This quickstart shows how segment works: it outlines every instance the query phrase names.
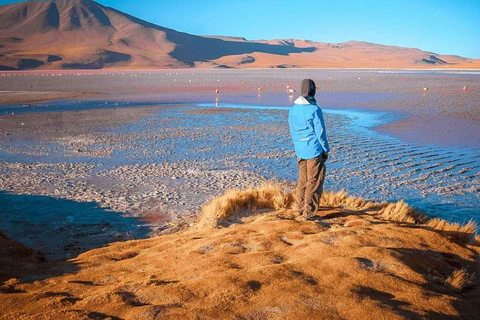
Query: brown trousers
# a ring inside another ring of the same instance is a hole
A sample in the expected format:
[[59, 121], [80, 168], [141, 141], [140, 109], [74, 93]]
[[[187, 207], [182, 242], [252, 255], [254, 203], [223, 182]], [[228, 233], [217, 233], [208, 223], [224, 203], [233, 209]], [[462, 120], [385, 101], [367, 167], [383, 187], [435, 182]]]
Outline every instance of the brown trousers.
[[299, 173], [298, 182], [296, 190], [296, 203], [297, 213], [302, 215], [307, 218], [314, 216], [318, 210], [321, 197], [322, 196], [326, 170], [325, 161], [322, 154], [317, 157], [309, 160], [297, 158], [298, 168], [299, 166]]

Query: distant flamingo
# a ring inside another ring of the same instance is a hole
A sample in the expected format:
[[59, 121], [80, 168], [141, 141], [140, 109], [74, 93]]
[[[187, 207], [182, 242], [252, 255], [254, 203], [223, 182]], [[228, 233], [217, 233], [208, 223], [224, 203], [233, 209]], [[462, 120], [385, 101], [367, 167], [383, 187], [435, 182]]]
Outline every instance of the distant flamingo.
[[220, 92], [218, 88], [215, 90], [216, 95], [215, 102], [215, 106], [218, 107], [219, 105], [219, 94]]
[[263, 86], [258, 87], [257, 89], [259, 93], [263, 90]]
[[427, 87], [423, 87], [422, 89], [423, 91], [427, 91], [430, 89]]
[[294, 89], [288, 89], [288, 90], [290, 94], [291, 95], [292, 95], [297, 91]]
[[463, 86], [462, 90], [465, 91], [467, 91], [467, 86]]

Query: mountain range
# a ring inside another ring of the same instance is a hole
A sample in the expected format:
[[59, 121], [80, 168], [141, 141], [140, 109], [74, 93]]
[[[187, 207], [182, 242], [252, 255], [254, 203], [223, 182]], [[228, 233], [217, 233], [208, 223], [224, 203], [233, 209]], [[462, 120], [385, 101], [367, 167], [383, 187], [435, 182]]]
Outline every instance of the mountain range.
[[480, 61], [453, 55], [442, 55], [417, 49], [382, 45], [358, 41], [351, 41], [343, 43], [327, 43], [293, 39], [261, 40], [250, 41], [239, 37], [217, 36], [201, 36], [185, 33], [150, 23], [115, 9], [90, 0], [58, 0], [54, 1], [32, 1], [0, 6], [0, 70], [49, 69], [149, 68], [293, 68], [433, 68], [480, 68]]

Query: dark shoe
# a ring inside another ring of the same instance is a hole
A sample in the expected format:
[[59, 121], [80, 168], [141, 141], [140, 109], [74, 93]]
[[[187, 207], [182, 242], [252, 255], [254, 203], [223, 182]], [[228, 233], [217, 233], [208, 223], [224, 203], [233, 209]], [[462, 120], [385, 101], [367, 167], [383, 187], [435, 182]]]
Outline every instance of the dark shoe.
[[321, 220], [321, 218], [317, 216], [313, 215], [309, 216], [305, 215], [302, 216], [303, 221], [312, 221]]

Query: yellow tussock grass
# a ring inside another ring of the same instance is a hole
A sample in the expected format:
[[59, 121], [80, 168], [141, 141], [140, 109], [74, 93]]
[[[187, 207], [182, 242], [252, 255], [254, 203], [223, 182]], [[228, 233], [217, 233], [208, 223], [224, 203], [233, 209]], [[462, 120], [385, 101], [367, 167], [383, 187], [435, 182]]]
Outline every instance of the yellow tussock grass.
[[[291, 192], [284, 192], [280, 186], [270, 183], [255, 189], [240, 190], [236, 189], [227, 190], [225, 194], [213, 199], [202, 207], [200, 218], [196, 226], [200, 227], [225, 226], [241, 218], [254, 214], [257, 210], [266, 209], [277, 210], [293, 208], [295, 201], [295, 194]], [[350, 196], [344, 190], [337, 192], [324, 191], [320, 203], [321, 207], [342, 208], [353, 211], [364, 211], [369, 210], [382, 219], [394, 221], [425, 225], [436, 230], [454, 239], [467, 243], [480, 243], [476, 233], [478, 228], [475, 222], [471, 221], [464, 225], [449, 222], [436, 218], [429, 220], [428, 216], [411, 207], [402, 200], [393, 203], [385, 202], [381, 203], [366, 201], [361, 198]]]
[[259, 188], [253, 189], [241, 190], [235, 189], [227, 190], [225, 194], [212, 200], [202, 207], [202, 209], [198, 226], [212, 226], [225, 225], [238, 219], [247, 216], [257, 209], [268, 209], [277, 210], [291, 208], [294, 203], [294, 197], [293, 193], [284, 193], [281, 187], [271, 184], [265, 184]]
[[394, 203], [381, 202], [381, 203], [366, 201], [361, 198], [350, 196], [343, 190], [339, 192], [333, 192], [325, 191], [322, 196], [321, 205], [325, 207], [339, 207], [351, 210], [377, 210], [379, 215], [384, 219], [402, 222], [417, 223], [415, 224], [423, 223], [427, 220], [427, 216], [422, 214], [401, 200]]
[[386, 203], [382, 204], [379, 208], [379, 213], [383, 219], [404, 222], [419, 224], [425, 223], [428, 217], [410, 206], [402, 200], [394, 203]]
[[466, 269], [462, 268], [463, 269], [458, 269], [452, 272], [452, 274], [447, 278], [444, 285], [456, 291], [461, 291], [466, 288], [474, 284], [474, 274], [470, 275], [467, 273]]
[[349, 196], [343, 189], [342, 191], [336, 192], [325, 191], [323, 192], [320, 205], [326, 207], [341, 207], [346, 209], [355, 210], [363, 210], [370, 209], [378, 207], [378, 203], [364, 201], [362, 198], [358, 198], [353, 196]]
[[470, 220], [467, 224], [461, 225], [458, 223], [450, 223], [441, 219], [435, 218], [428, 221], [426, 225], [434, 229], [438, 230], [454, 239], [467, 243], [471, 243], [474, 244], [476, 239], [476, 234], [478, 229], [478, 225], [474, 221]]

